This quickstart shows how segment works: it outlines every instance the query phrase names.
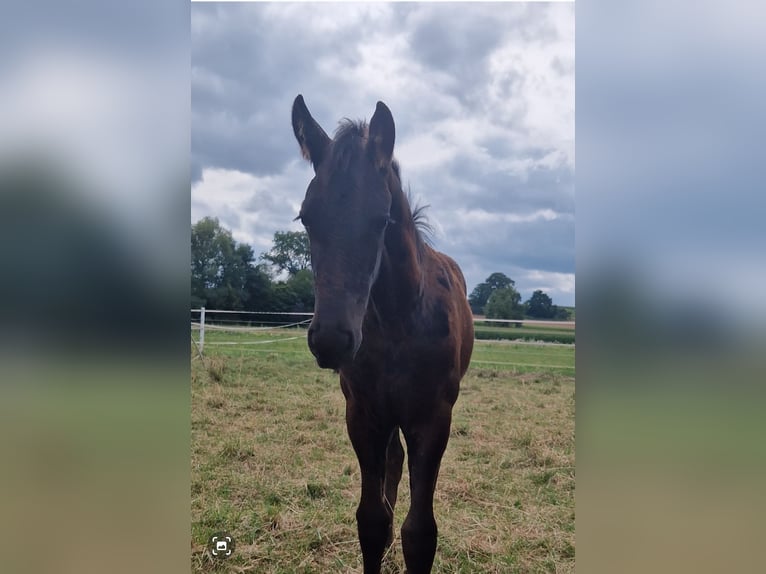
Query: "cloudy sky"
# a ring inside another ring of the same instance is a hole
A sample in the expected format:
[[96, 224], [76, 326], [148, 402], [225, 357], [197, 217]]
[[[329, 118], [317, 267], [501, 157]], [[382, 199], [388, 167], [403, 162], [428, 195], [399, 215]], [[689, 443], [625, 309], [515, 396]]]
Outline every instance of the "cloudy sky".
[[513, 278], [525, 301], [536, 288], [546, 291], [558, 305], [574, 305], [575, 293], [574, 145], [575, 105], [574, 4], [564, 3], [329, 4], [193, 3], [191, 23], [192, 55], [192, 185], [191, 222], [206, 216], [216, 216], [237, 240], [251, 244], [258, 255], [269, 248], [275, 230], [300, 230], [300, 224], [293, 221], [314, 171], [301, 157], [289, 123], [292, 101], [300, 92], [316, 120], [331, 134], [341, 118], [369, 119], [380, 99], [392, 110], [396, 125], [395, 155], [400, 163], [403, 182], [419, 203], [428, 204], [434, 246], [455, 258], [465, 273], [469, 291], [496, 270]]

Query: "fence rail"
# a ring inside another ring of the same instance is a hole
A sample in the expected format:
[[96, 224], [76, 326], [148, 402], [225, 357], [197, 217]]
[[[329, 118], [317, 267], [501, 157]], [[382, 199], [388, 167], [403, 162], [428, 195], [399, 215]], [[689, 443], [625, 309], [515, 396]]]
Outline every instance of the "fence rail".
[[[269, 330], [300, 327], [309, 324], [314, 313], [305, 312], [243, 311], [221, 310], [214, 310], [203, 308], [191, 309], [191, 313], [199, 315], [199, 321], [191, 321], [191, 326], [199, 330], [199, 338], [197, 345], [201, 353], [204, 347], [205, 330], [249, 331], [253, 332]], [[575, 321], [567, 321], [516, 319], [509, 320], [503, 319], [491, 319], [474, 316], [473, 320], [474, 324], [485, 324], [512, 325], [516, 326], [527, 325], [575, 327]], [[289, 323], [280, 322], [263, 327], [263, 323], [271, 322], [255, 320], [260, 326], [233, 324], [242, 322], [220, 319], [214, 323], [208, 322], [210, 315], [219, 315], [280, 316], [285, 316], [293, 318]], [[294, 321], [298, 317], [307, 317], [303, 320]], [[219, 323], [230, 323], [225, 325]]]
[[313, 316], [313, 313], [307, 312], [301, 312], [259, 311], [248, 311], [226, 310], [214, 310], [208, 309], [204, 308], [191, 309], [191, 312], [202, 312], [204, 309], [206, 313], [225, 314], [229, 314], [272, 315], [303, 316]]

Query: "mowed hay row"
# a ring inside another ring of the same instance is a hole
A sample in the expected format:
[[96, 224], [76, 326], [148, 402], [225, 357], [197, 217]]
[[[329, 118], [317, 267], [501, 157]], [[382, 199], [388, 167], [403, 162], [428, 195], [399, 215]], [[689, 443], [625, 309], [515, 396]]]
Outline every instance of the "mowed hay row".
[[[192, 361], [192, 571], [197, 572], [362, 572], [361, 555], [356, 535], [355, 512], [361, 487], [357, 462], [346, 434], [343, 397], [335, 374], [317, 369], [302, 339], [267, 345], [205, 347], [204, 361], [195, 355]], [[442, 464], [434, 503], [440, 538], [433, 572], [574, 572], [574, 358], [553, 345], [530, 353], [529, 348], [495, 344], [489, 351], [501, 366], [477, 364], [468, 369], [454, 413], [451, 436]], [[384, 573], [405, 572], [399, 533], [409, 502], [408, 472], [405, 465], [395, 516], [396, 541], [384, 559]], [[208, 537], [218, 531], [228, 531], [237, 542], [235, 553], [227, 561], [215, 560], [205, 549]], [[526, 361], [532, 364], [568, 365], [568, 369], [518, 367]], [[480, 343], [474, 357], [483, 356]]]

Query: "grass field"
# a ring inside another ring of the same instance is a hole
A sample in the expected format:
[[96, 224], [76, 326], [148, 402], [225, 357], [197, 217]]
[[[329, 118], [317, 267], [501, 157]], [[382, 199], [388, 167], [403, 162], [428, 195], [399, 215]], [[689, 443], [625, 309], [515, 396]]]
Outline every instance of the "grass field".
[[[204, 363], [193, 348], [192, 380], [192, 572], [253, 572], [276, 573], [362, 572], [354, 515], [359, 495], [360, 480], [357, 462], [345, 432], [344, 400], [335, 374], [317, 368], [306, 346], [304, 331], [286, 330], [254, 334], [206, 331]], [[477, 341], [471, 368], [462, 383], [461, 394], [454, 411], [451, 439], [444, 457], [435, 498], [435, 514], [440, 529], [434, 572], [484, 572], [501, 573], [574, 572], [574, 347], [570, 345], [537, 345], [500, 341]], [[384, 560], [383, 572], [398, 573], [405, 571], [398, 534], [410, 500], [406, 464], [395, 514], [396, 541]], [[225, 529], [238, 541], [234, 555], [225, 562], [212, 558], [205, 548], [210, 534]]]
[[553, 325], [525, 324], [518, 326], [491, 324], [475, 322], [475, 338], [482, 340], [520, 340], [532, 342], [553, 342], [575, 344], [575, 330], [574, 325]]

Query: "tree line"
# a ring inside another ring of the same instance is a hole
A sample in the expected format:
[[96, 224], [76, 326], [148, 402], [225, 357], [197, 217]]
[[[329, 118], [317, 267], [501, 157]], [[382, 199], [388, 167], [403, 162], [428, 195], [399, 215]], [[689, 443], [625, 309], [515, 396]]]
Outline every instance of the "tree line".
[[[274, 235], [271, 249], [256, 260], [253, 249], [250, 245], [236, 241], [229, 230], [225, 229], [216, 218], [206, 217], [191, 226], [191, 308], [203, 307], [226, 310], [288, 312], [312, 312], [314, 303], [313, 286], [308, 238], [306, 232], [277, 231]], [[495, 272], [470, 293], [469, 302], [474, 314], [484, 314], [489, 318], [512, 319], [534, 318], [569, 319], [569, 311], [552, 304], [551, 298], [540, 290], [534, 292], [531, 298], [522, 304], [514, 281], [502, 273]]]
[[212, 309], [254, 311], [295, 312], [313, 312], [313, 276], [311, 272], [307, 236], [302, 232], [277, 232], [274, 237], [272, 249], [256, 260], [252, 246], [234, 240], [230, 231], [222, 227], [217, 218], [206, 217], [191, 226], [191, 308], [204, 307]]
[[511, 278], [500, 272], [494, 272], [485, 281], [476, 286], [470, 294], [468, 300], [474, 315], [484, 314], [487, 318], [500, 319], [520, 320], [525, 318], [563, 320], [568, 320], [571, 314], [567, 309], [553, 304], [552, 298], [541, 290], [536, 290], [528, 300], [522, 303], [520, 294], [515, 288], [515, 283]]

